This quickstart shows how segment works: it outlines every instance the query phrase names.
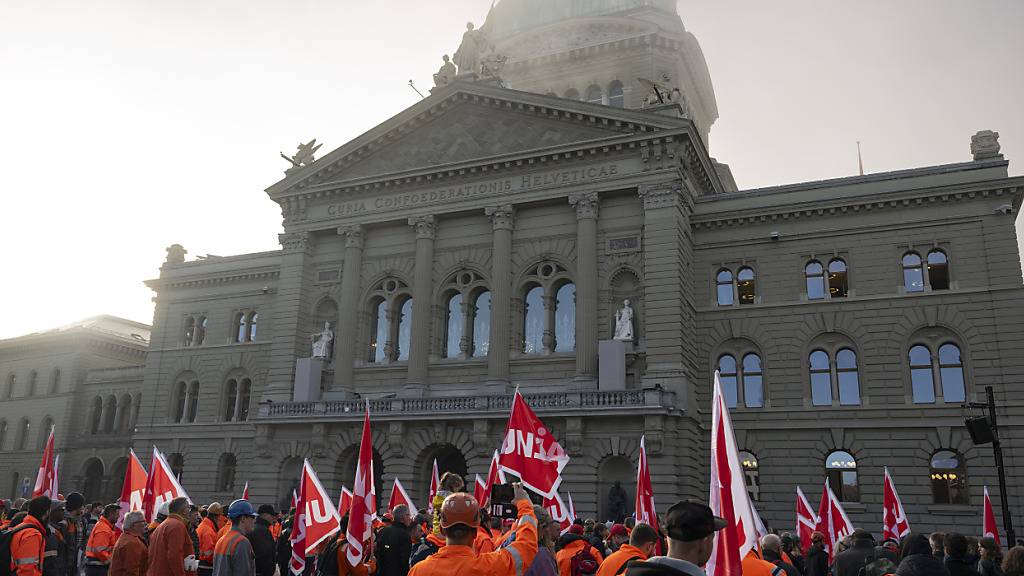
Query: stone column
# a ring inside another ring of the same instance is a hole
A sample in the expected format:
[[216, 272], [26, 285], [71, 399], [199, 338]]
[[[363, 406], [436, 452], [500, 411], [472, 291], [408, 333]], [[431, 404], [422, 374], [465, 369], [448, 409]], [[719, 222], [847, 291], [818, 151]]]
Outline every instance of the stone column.
[[576, 251], [577, 255], [576, 306], [576, 380], [582, 382], [595, 382], [597, 374], [598, 330], [597, 324], [598, 282], [597, 244], [597, 221], [599, 209], [599, 201], [597, 192], [571, 194], [568, 202], [576, 208], [577, 224]]
[[338, 325], [335, 330], [334, 353], [334, 388], [350, 393], [353, 389], [353, 366], [356, 350], [361, 307], [359, 303], [363, 248], [363, 230], [361, 225], [338, 227], [337, 233], [345, 239], [345, 252], [343, 264], [341, 287], [341, 299], [338, 312]]
[[491, 302], [490, 341], [488, 357], [488, 375], [487, 386], [488, 392], [497, 394], [506, 392], [510, 377], [509, 364], [511, 326], [513, 322], [510, 313], [511, 300], [514, 296], [511, 285], [512, 279], [511, 269], [512, 235], [514, 227], [514, 207], [510, 204], [486, 208], [484, 213], [491, 219], [493, 228], [492, 251], [491, 290], [492, 298]]
[[412, 396], [421, 396], [428, 386], [428, 363], [430, 351], [430, 334], [433, 286], [432, 277], [434, 258], [435, 218], [430, 215], [408, 218], [408, 224], [414, 228], [416, 236], [416, 252], [413, 285], [413, 300], [411, 336], [407, 383], [405, 387], [406, 394]]
[[[267, 381], [261, 400], [291, 401], [294, 384], [295, 359], [309, 353], [306, 343], [310, 340], [305, 332], [309, 325], [311, 288], [313, 284], [313, 268], [310, 255], [313, 241], [312, 234], [307, 231], [296, 231], [278, 235], [282, 249], [280, 271], [275, 294], [272, 300], [264, 298], [258, 311], [264, 318], [272, 314], [273, 338], [270, 346]], [[261, 338], [260, 334], [267, 335], [270, 331], [263, 331], [256, 336], [258, 342]], [[233, 326], [231, 330], [237, 330], [237, 326]]]

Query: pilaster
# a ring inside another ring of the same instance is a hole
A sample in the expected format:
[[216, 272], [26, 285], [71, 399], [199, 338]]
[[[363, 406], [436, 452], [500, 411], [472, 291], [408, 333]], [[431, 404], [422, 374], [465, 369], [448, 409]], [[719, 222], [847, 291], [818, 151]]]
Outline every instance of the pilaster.
[[576, 209], [577, 223], [576, 252], [577, 256], [576, 307], [576, 381], [584, 383], [596, 383], [598, 338], [597, 317], [598, 289], [597, 234], [597, 222], [599, 210], [599, 199], [596, 191], [569, 195], [569, 203]]
[[431, 304], [433, 288], [432, 277], [434, 255], [435, 219], [431, 214], [408, 218], [408, 224], [415, 229], [416, 241], [416, 250], [414, 274], [411, 339], [407, 382], [405, 388], [406, 395], [421, 396], [428, 386], [428, 365], [430, 350]]
[[311, 249], [313, 240], [309, 232], [299, 231], [279, 234], [282, 251], [279, 277], [273, 309], [273, 339], [271, 344], [267, 383], [262, 395], [262, 400], [291, 401], [294, 383], [294, 370], [296, 358], [307, 352], [306, 345], [309, 337], [301, 331], [308, 326], [310, 302], [310, 287], [312, 283]]
[[345, 249], [341, 282], [341, 299], [339, 303], [338, 324], [334, 346], [335, 369], [334, 374], [334, 388], [351, 393], [353, 384], [353, 363], [356, 351], [356, 346], [360, 314], [359, 295], [361, 287], [361, 276], [363, 248], [363, 231], [361, 225], [353, 225], [338, 228], [336, 233], [344, 239]]
[[490, 333], [490, 346], [488, 356], [488, 393], [504, 393], [509, 383], [509, 360], [511, 345], [511, 328], [510, 307], [513, 296], [511, 284], [512, 236], [514, 228], [515, 209], [511, 204], [485, 208], [485, 213], [491, 220], [493, 229], [492, 250], [491, 290], [492, 294]]

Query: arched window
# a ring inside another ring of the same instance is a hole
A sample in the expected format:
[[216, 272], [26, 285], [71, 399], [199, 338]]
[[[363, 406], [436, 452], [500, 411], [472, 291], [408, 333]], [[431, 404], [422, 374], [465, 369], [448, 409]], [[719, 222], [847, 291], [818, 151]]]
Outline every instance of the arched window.
[[743, 393], [745, 406], [750, 407], [763, 407], [764, 403], [764, 397], [763, 380], [760, 355], [753, 353], [749, 353], [743, 356], [742, 369]]
[[832, 391], [830, 362], [828, 353], [822, 350], [814, 350], [809, 356], [809, 364], [811, 388], [812, 405], [819, 406], [832, 404]]
[[[909, 360], [913, 401], [920, 404], [935, 403], [940, 392], [942, 401], [948, 403], [963, 403], [966, 399], [966, 389], [964, 367], [959, 346], [949, 341], [938, 346], [937, 351], [924, 344], [916, 344], [909, 349]], [[940, 384], [937, 391], [935, 381]]]
[[9, 399], [13, 397], [14, 389], [16, 385], [17, 378], [15, 374], [11, 373], [7, 379], [6, 387], [4, 395], [4, 398]]
[[808, 300], [824, 299], [826, 295], [824, 269], [821, 263], [817, 261], [810, 261], [805, 266], [805, 274], [806, 292]]
[[729, 408], [735, 408], [738, 403], [738, 375], [736, 359], [731, 355], [727, 354], [720, 357], [718, 363], [719, 379], [726, 404]]
[[825, 471], [827, 479], [832, 490], [841, 502], [858, 502], [860, 497], [857, 473], [857, 461], [849, 452], [838, 450], [830, 453], [826, 459]]
[[717, 300], [718, 306], [731, 306], [734, 302], [734, 296], [733, 275], [731, 270], [727, 269], [720, 269], [716, 275]]
[[579, 91], [574, 88], [570, 88], [564, 93], [564, 98], [574, 100], [579, 100], [580, 98]]
[[28, 447], [28, 442], [31, 432], [31, 426], [30, 422], [27, 418], [23, 418], [20, 423], [18, 433], [16, 440], [15, 450], [26, 450]]
[[491, 292], [486, 290], [478, 293], [475, 300], [472, 322], [472, 357], [486, 357], [489, 352], [491, 312]]
[[0, 419], [0, 451], [4, 451], [4, 446], [8, 429], [8, 425], [6, 419]]
[[175, 423], [180, 423], [184, 421], [186, 403], [187, 389], [187, 383], [184, 381], [178, 381], [176, 384], [174, 389], [173, 400], [172, 421]]
[[49, 394], [55, 394], [59, 392], [60, 383], [61, 379], [61, 372], [60, 368], [53, 368], [51, 376], [50, 387]]
[[90, 422], [90, 433], [95, 435], [100, 432], [102, 420], [103, 402], [102, 397], [96, 396], [92, 402], [92, 406]]
[[622, 108], [625, 106], [625, 102], [622, 82], [615, 80], [610, 83], [608, 90], [608, 105], [613, 107]]
[[218, 464], [217, 479], [214, 491], [219, 492], [231, 493], [234, 489], [236, 466], [236, 458], [234, 454], [228, 453], [223, 453], [220, 457]]
[[944, 504], [969, 505], [969, 489], [967, 481], [966, 467], [962, 458], [957, 452], [949, 450], [939, 450], [932, 455], [930, 466], [930, 478], [932, 486], [934, 504]]
[[39, 431], [39, 437], [37, 446], [41, 450], [45, 449], [45, 446], [52, 428], [53, 428], [53, 419], [49, 416], [45, 416], [41, 423]]
[[37, 382], [38, 376], [36, 371], [32, 370], [29, 375], [29, 380], [28, 385], [27, 396], [31, 397], [36, 395], [37, 389]]
[[242, 312], [234, 314], [234, 324], [235, 328], [234, 335], [234, 342], [239, 343], [244, 342], [247, 334], [246, 321], [246, 315]]
[[117, 417], [115, 427], [116, 431], [123, 433], [128, 432], [131, 424], [132, 402], [132, 396], [129, 394], [124, 394], [119, 401], [117, 411]]
[[238, 395], [238, 404], [237, 421], [245, 421], [247, 420], [250, 408], [251, 396], [251, 388], [252, 386], [250, 378], [244, 378], [239, 382]]
[[600, 87], [596, 85], [591, 85], [586, 89], [586, 94], [585, 101], [589, 103], [598, 104], [603, 104], [603, 96], [602, 91]]
[[233, 378], [228, 380], [225, 394], [223, 418], [224, 421], [229, 421], [233, 420], [235, 414], [238, 394], [238, 384], [236, 379]]
[[860, 405], [861, 401], [860, 397], [859, 374], [856, 355], [854, 351], [848, 348], [842, 348], [836, 354], [836, 376], [838, 386], [840, 405]]
[[248, 328], [248, 332], [247, 341], [252, 342], [256, 341], [257, 331], [258, 313], [254, 311], [248, 313], [247, 318]]
[[170, 467], [172, 472], [180, 483], [183, 479], [183, 474], [184, 458], [182, 453], [172, 453], [168, 459], [168, 464]]
[[[760, 356], [752, 351], [747, 353], [735, 355], [731, 353], [727, 353], [720, 356], [718, 362], [719, 377], [726, 404], [729, 408], [735, 408], [742, 403], [745, 407], [752, 408], [764, 407], [764, 400], [763, 376]], [[737, 362], [737, 356], [741, 357], [742, 363]]]
[[230, 378], [226, 384], [223, 409], [223, 419], [226, 421], [243, 421], [247, 420], [251, 398], [251, 380], [248, 378]]
[[524, 353], [529, 354], [542, 354], [544, 350], [544, 327], [546, 323], [543, 299], [544, 289], [540, 286], [533, 286], [527, 292], [525, 298], [524, 329]]
[[445, 350], [443, 356], [446, 358], [458, 358], [464, 356], [466, 352], [463, 341], [463, 330], [465, 322], [463, 311], [463, 295], [460, 293], [455, 293], [449, 297], [446, 307], [446, 328]]
[[575, 285], [570, 282], [562, 285], [557, 291], [555, 301], [555, 352], [571, 352], [575, 350], [575, 300], [576, 294]]
[[190, 315], [185, 318], [183, 333], [183, 345], [187, 347], [193, 345], [195, 337], [195, 318]]
[[197, 417], [199, 390], [199, 381], [192, 381], [189, 386], [188, 391], [188, 398], [187, 407], [185, 415], [185, 421], [191, 423], [195, 422]]
[[369, 301], [370, 324], [368, 331], [370, 335], [367, 351], [367, 361], [374, 363], [383, 363], [407, 360], [410, 349], [413, 303], [409, 289], [404, 283], [396, 278], [386, 278], [376, 284], [370, 294]]
[[387, 300], [381, 299], [375, 304], [374, 309], [370, 347], [370, 356], [369, 361], [378, 363], [385, 362], [388, 358], [388, 352], [386, 348], [388, 339], [388, 304]]
[[576, 288], [566, 269], [556, 262], [544, 261], [531, 268], [520, 285], [523, 294], [522, 323], [517, 325], [515, 341], [523, 343], [522, 351], [527, 354], [543, 354], [572, 352], [575, 348], [575, 300]]
[[397, 359], [400, 361], [408, 361], [411, 345], [411, 326], [413, 310], [413, 302], [412, 298], [407, 298], [402, 304], [400, 308], [400, 317], [398, 320], [398, 344]]
[[204, 345], [208, 324], [208, 320], [206, 316], [200, 316], [196, 322], [194, 345]]
[[919, 292], [924, 291], [924, 277], [922, 269], [922, 258], [915, 252], [908, 252], [902, 256], [902, 263], [904, 282], [904, 288], [905, 292]]
[[847, 266], [844, 260], [839, 258], [835, 258], [829, 262], [828, 269], [828, 274], [829, 294], [830, 298], [843, 298], [847, 296], [848, 292], [848, 285]]
[[117, 406], [117, 400], [115, 396], [109, 395], [106, 401], [103, 414], [103, 433], [113, 433], [115, 429]]
[[834, 396], [838, 395], [840, 405], [861, 405], [858, 367], [856, 353], [850, 348], [843, 347], [838, 349], [833, 355], [824, 350], [813, 350], [809, 356], [809, 370], [812, 405], [819, 406], [832, 405]]
[[966, 397], [963, 365], [960, 348], [953, 343], [946, 343], [939, 347], [938, 354], [940, 379], [944, 402], [957, 403], [965, 401]]
[[948, 258], [945, 252], [940, 249], [932, 249], [927, 256], [928, 281], [932, 290], [944, 290], [949, 289], [949, 279]]
[[758, 501], [760, 488], [759, 481], [759, 463], [755, 455], [748, 451], [741, 451], [738, 455], [744, 474], [746, 486], [750, 498], [754, 501]]
[[[594, 478], [596, 482], [596, 491], [598, 498], [598, 518], [602, 521], [620, 522], [633, 515], [635, 506], [636, 465], [628, 459], [620, 455], [613, 455], [604, 459], [599, 465]], [[621, 495], [625, 494], [625, 501], [620, 509], [608, 500], [613, 490]]]
[[745, 266], [739, 269], [737, 273], [737, 293], [740, 305], [755, 303], [756, 294], [755, 275], [753, 268]]

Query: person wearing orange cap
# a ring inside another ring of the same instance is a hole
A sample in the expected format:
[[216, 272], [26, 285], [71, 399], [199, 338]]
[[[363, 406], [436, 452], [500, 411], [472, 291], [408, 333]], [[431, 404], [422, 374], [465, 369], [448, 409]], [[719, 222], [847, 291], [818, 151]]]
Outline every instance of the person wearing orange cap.
[[[641, 523], [635, 526], [632, 532], [628, 543], [623, 543], [617, 551], [608, 556], [597, 571], [596, 576], [613, 576], [625, 573], [628, 565], [634, 562], [643, 561], [652, 556], [659, 537], [657, 532], [649, 525]], [[625, 533], [625, 526], [618, 524], [614, 527], [621, 527]]]
[[600, 551], [591, 544], [585, 536], [584, 526], [574, 523], [569, 529], [559, 540], [559, 550], [556, 557], [560, 576], [571, 576], [573, 572], [573, 564], [578, 565], [583, 573], [596, 573], [604, 558]]
[[473, 496], [465, 493], [455, 493], [446, 497], [440, 507], [440, 528], [445, 537], [446, 545], [431, 556], [412, 567], [408, 576], [465, 576], [483, 574], [498, 576], [522, 576], [529, 568], [538, 550], [538, 526], [532, 503], [520, 483], [514, 484], [514, 503], [518, 512], [515, 538], [505, 547], [493, 552], [477, 555], [473, 549], [473, 544], [480, 522], [480, 505]]

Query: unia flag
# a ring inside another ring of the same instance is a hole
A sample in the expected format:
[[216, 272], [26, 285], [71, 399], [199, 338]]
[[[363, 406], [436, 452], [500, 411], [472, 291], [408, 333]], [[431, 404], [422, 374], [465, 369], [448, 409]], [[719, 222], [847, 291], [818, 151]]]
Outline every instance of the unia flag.
[[560, 525], [560, 531], [562, 535], [567, 532], [571, 526], [574, 519], [570, 509], [563, 500], [557, 492], [553, 498], [543, 497], [542, 506], [551, 514], [552, 520]]
[[338, 508], [339, 516], [344, 517], [348, 512], [351, 506], [352, 498], [352, 492], [347, 487], [343, 485], [340, 494]]
[[147, 481], [147, 472], [132, 449], [130, 449], [126, 470], [119, 501], [120, 507], [119, 516], [115, 526], [119, 530], [123, 530], [123, 518], [130, 512], [143, 510], [143, 504]]
[[499, 457], [499, 466], [504, 472], [514, 474], [519, 477], [523, 485], [545, 498], [554, 499], [561, 480], [561, 472], [568, 462], [569, 458], [551, 432], [528, 406], [520, 393], [516, 390], [506, 431]]
[[640, 449], [638, 463], [635, 508], [635, 518], [637, 523], [645, 523], [660, 531], [654, 500], [654, 496], [645, 446], [645, 435], [640, 438]]
[[796, 530], [801, 542], [801, 546], [803, 550], [808, 550], [811, 545], [812, 535], [818, 522], [817, 516], [805, 496], [799, 485], [796, 489]]
[[427, 510], [429, 514], [434, 515], [434, 501], [438, 491], [440, 482], [437, 462], [435, 457], [433, 461], [431, 481], [428, 492], [428, 501]]
[[143, 499], [143, 508], [148, 522], [152, 522], [163, 503], [168, 502], [179, 497], [188, 497], [166, 460], [154, 445], [151, 466], [147, 480], [145, 492]]
[[892, 539], [899, 541], [911, 531], [903, 506], [896, 491], [894, 482], [886, 466], [884, 470], [883, 505], [883, 539]]
[[369, 401], [367, 401], [353, 490], [353, 497], [346, 534], [347, 546], [346, 553], [350, 566], [359, 566], [367, 552], [364, 548], [369, 542], [372, 528], [372, 523], [376, 510], [372, 456], [372, 441], [370, 425]]
[[301, 574], [305, 568], [305, 556], [314, 551], [319, 544], [340, 530], [340, 518], [330, 498], [308, 460], [304, 460], [295, 517], [293, 523], [291, 542], [292, 546], [292, 556], [289, 567], [294, 574]]
[[395, 477], [388, 505], [388, 512], [393, 511], [396, 506], [401, 505], [406, 505], [411, 514], [415, 517], [418, 510], [414, 504], [398, 478]]
[[53, 489], [56, 484], [56, 465], [54, 451], [54, 431], [55, 427], [51, 426], [42, 457], [33, 489], [32, 497], [42, 496], [46, 496], [52, 499], [56, 499], [58, 493]]

